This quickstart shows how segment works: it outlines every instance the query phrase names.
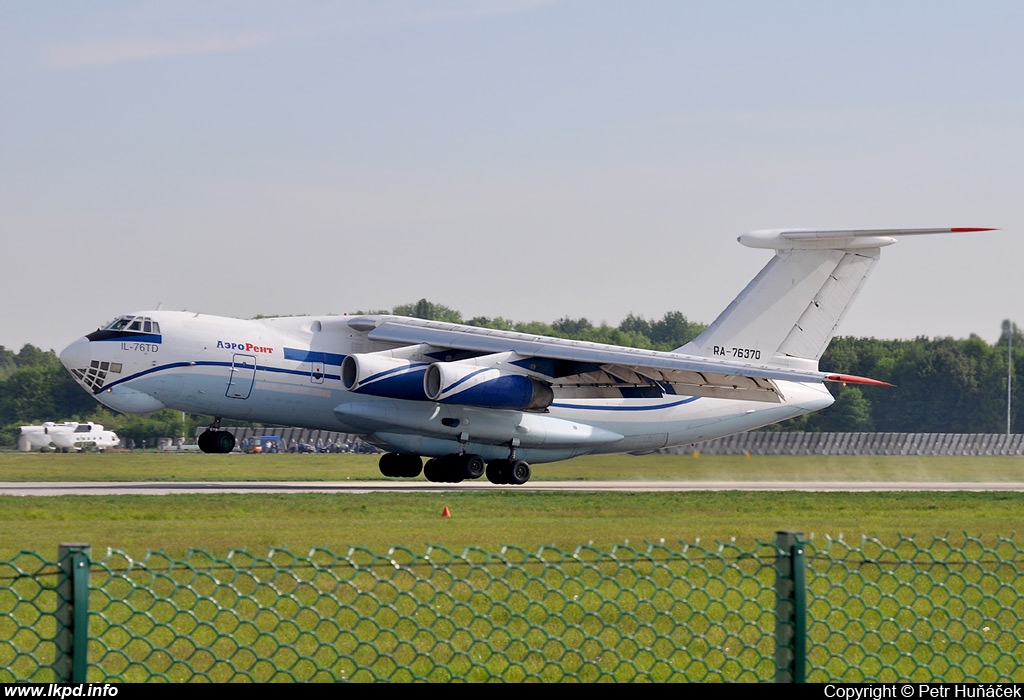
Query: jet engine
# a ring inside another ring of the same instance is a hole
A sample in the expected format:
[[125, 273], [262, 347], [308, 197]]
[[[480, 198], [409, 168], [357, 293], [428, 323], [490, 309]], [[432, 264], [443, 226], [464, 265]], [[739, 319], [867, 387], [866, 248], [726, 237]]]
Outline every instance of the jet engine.
[[425, 400], [423, 376], [428, 363], [393, 356], [385, 353], [350, 354], [342, 360], [341, 371], [342, 384], [350, 391], [395, 399]]
[[443, 362], [429, 365], [423, 376], [423, 391], [429, 400], [445, 403], [490, 408], [537, 411], [545, 409], [553, 402], [554, 396], [550, 385], [519, 373], [505, 371], [490, 365], [483, 366], [467, 362]]

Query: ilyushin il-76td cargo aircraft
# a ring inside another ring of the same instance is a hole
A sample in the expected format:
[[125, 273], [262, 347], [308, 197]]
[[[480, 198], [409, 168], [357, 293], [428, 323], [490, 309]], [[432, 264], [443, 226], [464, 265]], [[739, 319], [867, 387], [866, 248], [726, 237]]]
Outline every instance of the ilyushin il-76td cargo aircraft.
[[70, 344], [59, 357], [75, 379], [101, 403], [119, 412], [144, 413], [166, 408], [215, 417], [198, 442], [204, 453], [229, 453], [234, 447], [234, 436], [220, 427], [222, 418], [348, 432], [384, 450], [378, 468], [387, 477], [419, 477], [435, 482], [456, 482], [483, 477], [496, 484], [522, 485], [531, 477], [531, 465], [602, 453], [642, 453], [746, 431], [828, 407], [835, 400], [823, 382], [884, 384], [874, 380], [819, 370], [818, 363], [845, 311], [881, 254], [899, 236], [992, 230], [983, 227], [861, 230], [761, 230], [739, 236], [740, 244], [773, 251], [775, 256], [700, 336], [669, 353], [388, 315], [267, 318], [246, 320], [155, 309], [125, 315]]

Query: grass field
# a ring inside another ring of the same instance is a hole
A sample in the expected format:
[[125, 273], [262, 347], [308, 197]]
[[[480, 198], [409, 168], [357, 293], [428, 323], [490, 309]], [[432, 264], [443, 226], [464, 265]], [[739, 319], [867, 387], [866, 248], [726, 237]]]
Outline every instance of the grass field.
[[[120, 549], [135, 553], [152, 550], [183, 552], [190, 548], [261, 552], [272, 546], [300, 550], [320, 546], [333, 549], [444, 546], [449, 548], [554, 545], [567, 548], [592, 543], [603, 547], [625, 542], [768, 541], [779, 530], [799, 530], [809, 535], [852, 538], [960, 534], [1017, 538], [1024, 510], [1024, 494], [983, 492], [919, 493], [692, 492], [684, 493], [533, 493], [509, 488], [463, 493], [10, 497], [0, 498], [0, 555], [23, 549], [51, 554], [61, 542], [87, 542], [97, 551]], [[997, 457], [959, 458], [923, 457], [731, 457], [652, 455], [591, 457], [535, 467], [534, 479], [585, 480], [633, 479], [835, 481], [1018, 481], [1024, 471], [1024, 459]], [[222, 455], [137, 453], [110, 454], [0, 453], [0, 481], [230, 481], [247, 480], [332, 481], [381, 479], [373, 455]], [[441, 517], [446, 506], [452, 517]]]
[[[536, 493], [510, 487], [466, 492], [353, 494], [0, 497], [0, 559], [26, 549], [52, 560], [60, 542], [89, 543], [96, 561], [116, 549], [138, 559], [155, 550], [176, 558], [196, 549], [216, 558], [241, 549], [259, 558], [280, 547], [300, 557], [317, 547], [344, 558], [350, 549], [375, 551], [390, 572], [390, 547], [400, 548], [397, 559], [437, 546], [449, 553], [478, 549], [498, 553], [505, 544], [529, 552], [551, 545], [572, 558], [573, 549], [608, 552], [621, 543], [642, 550], [646, 543], [701, 545], [693, 551], [714, 553], [716, 543], [734, 541], [742, 547], [772, 540], [777, 530], [799, 530], [809, 538], [838, 538], [858, 544], [865, 535], [891, 544], [899, 535], [921, 537], [924, 553], [935, 537], [996, 543], [1012, 540], [1019, 550], [1024, 494], [1001, 492], [883, 493], [743, 492]], [[1024, 459], [996, 457], [970, 458], [707, 457], [661, 456], [584, 458], [535, 468], [535, 480], [689, 480], [878, 481], [1016, 482], [1024, 468]], [[374, 457], [353, 455], [39, 454], [4, 453], [0, 455], [0, 481], [243, 481], [381, 480]], [[876, 678], [878, 658], [890, 668], [922, 655], [923, 678], [945, 678], [951, 669], [945, 651], [951, 633], [925, 613], [909, 646], [896, 623], [862, 641], [864, 601], [846, 588], [871, 572], [830, 566], [836, 582], [815, 600], [818, 607], [829, 601], [829, 625], [816, 625], [809, 634], [813, 655], [825, 655], [812, 666], [821, 677]], [[561, 662], [541, 664], [565, 677], [584, 677], [570, 662], [591, 648], [595, 660], [583, 669], [606, 668], [610, 677], [636, 672], [629, 640], [604, 646], [598, 640], [619, 639], [622, 612], [617, 605], [631, 596], [618, 588], [610, 600], [591, 594], [594, 609], [585, 611], [596, 627], [585, 641], [563, 643], [565, 609], [552, 609], [551, 591], [535, 582], [522, 590], [540, 589], [543, 602], [529, 598], [522, 604], [542, 618], [531, 630], [538, 649], [561, 649]], [[771, 677], [771, 663], [720, 629], [726, 607], [712, 596], [707, 612], [696, 602], [677, 608], [690, 613], [670, 629], [689, 636], [658, 647], [691, 678], [751, 679], [751, 662], [765, 680]], [[340, 636], [333, 615], [312, 618], [317, 632], [304, 637], [321, 655], [328, 649], [334, 661], [322, 664], [340, 678], [393, 666], [392, 631], [395, 607], [376, 603], [396, 592], [391, 582], [373, 580], [363, 598], [373, 623], [349, 621], [356, 632]], [[291, 631], [296, 609], [290, 582], [252, 621], [235, 619], [257, 608], [249, 598], [239, 601], [235, 589], [248, 575], [228, 573], [230, 599], [222, 609], [209, 605], [213, 621], [200, 628], [228, 650], [233, 664], [248, 652], [234, 638], [241, 634], [276, 645], [264, 655], [273, 664], [247, 662], [259, 670], [295, 667], [293, 643], [276, 638]], [[999, 619], [997, 642], [961, 626], [971, 679], [1019, 656], [1015, 618], [1003, 611], [984, 618]], [[431, 642], [407, 666], [432, 658], [422, 678], [470, 672], [432, 659], [454, 647], [444, 632], [448, 617], [431, 615], [443, 632], [420, 633], [407, 618], [400, 627], [413, 640], [398, 646], [410, 652], [415, 641]], [[145, 679], [177, 645], [195, 651], [197, 642], [184, 637], [135, 643], [134, 671]], [[921, 592], [922, 576], [910, 588], [890, 572], [871, 569], [936, 617], [948, 620], [949, 579], [934, 587], [935, 602]], [[194, 587], [203, 588], [214, 579], [180, 566], [174, 572], [190, 583], [173, 589], [183, 611], [197, 609]], [[518, 681], [522, 667], [505, 663], [505, 655], [490, 650], [473, 670]], [[447, 596], [433, 577], [413, 580], [428, 602], [409, 602], [413, 611], [425, 611]], [[762, 612], [755, 606], [744, 606], [744, 630], [766, 641]], [[471, 599], [484, 608], [473, 620], [488, 620], [506, 608], [477, 593]], [[145, 615], [131, 619], [146, 628], [131, 633], [148, 641], [151, 628], [166, 636], [170, 622], [153, 627]], [[374, 651], [369, 661], [355, 653], [339, 657], [339, 640], [352, 640], [360, 654]], [[608, 586], [624, 575], [629, 587], [637, 581], [628, 566], [600, 583]], [[851, 641], [831, 627], [839, 620], [852, 621]], [[861, 654], [882, 639], [885, 646], [877, 658]], [[192, 621], [192, 616], [171, 607], [171, 620]], [[721, 571], [710, 579], [719, 593], [726, 580]], [[329, 600], [352, 588], [335, 582]], [[492, 634], [470, 646], [478, 652], [492, 642]], [[555, 566], [556, 591], [569, 584]], [[575, 599], [564, 598], [568, 611], [584, 610]], [[192, 668], [191, 650], [175, 668]], [[986, 568], [970, 567], [971, 572], [993, 579]], [[1002, 674], [1016, 679], [1019, 664]], [[963, 596], [979, 589], [973, 579]], [[511, 634], [499, 624], [497, 638]], [[137, 595], [152, 602], [144, 586]], [[162, 586], [169, 575], [156, 572]], [[830, 648], [838, 638], [844, 651]], [[462, 631], [453, 638], [476, 638]], [[320, 640], [321, 629], [335, 632]], [[707, 602], [702, 588], [694, 595]], [[256, 637], [257, 623], [267, 628]]]
[[[1024, 479], [1024, 458], [1011, 457], [861, 456], [726, 456], [653, 454], [640, 456], [624, 455], [592, 456], [534, 466], [532, 480], [700, 480], [858, 481], [1019, 482]], [[0, 452], [0, 482], [47, 481], [305, 481], [384, 480], [377, 467], [378, 456], [350, 454], [270, 454], [262, 455], [141, 452], [60, 454], [7, 452]]]

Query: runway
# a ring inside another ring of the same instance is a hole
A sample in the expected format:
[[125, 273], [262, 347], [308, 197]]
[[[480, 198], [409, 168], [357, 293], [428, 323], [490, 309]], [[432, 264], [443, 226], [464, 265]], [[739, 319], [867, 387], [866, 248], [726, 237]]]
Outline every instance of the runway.
[[750, 491], [847, 492], [953, 492], [960, 491], [983, 492], [1024, 492], [1024, 482], [881, 482], [703, 481], [532, 481], [520, 486], [495, 485], [485, 481], [462, 482], [457, 484], [435, 483], [419, 480], [296, 482], [156, 482], [0, 482], [0, 496], [87, 496], [205, 494], [243, 494], [332, 493], [343, 494], [450, 492], [509, 490], [523, 492], [593, 492], [597, 491], [638, 492]]

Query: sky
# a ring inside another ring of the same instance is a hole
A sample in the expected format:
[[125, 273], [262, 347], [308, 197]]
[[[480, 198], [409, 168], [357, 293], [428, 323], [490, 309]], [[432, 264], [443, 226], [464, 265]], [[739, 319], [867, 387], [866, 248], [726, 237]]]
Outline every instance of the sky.
[[710, 323], [767, 261], [771, 252], [741, 247], [736, 236], [761, 228], [996, 227], [999, 231], [905, 238], [887, 249], [839, 328], [839, 335], [885, 338], [978, 336], [994, 344], [1005, 318], [1024, 326], [1024, 44], [1024, 2], [863, 1], [857, 3], [649, 0], [371, 0], [75, 1], [57, 4], [0, 0], [0, 310], [0, 345], [17, 352], [25, 344], [56, 351], [122, 313], [159, 308], [233, 316], [338, 314], [391, 308], [424, 298], [463, 314], [548, 323], [567, 316], [617, 326], [629, 313], [655, 321], [676, 310], [692, 321]]

